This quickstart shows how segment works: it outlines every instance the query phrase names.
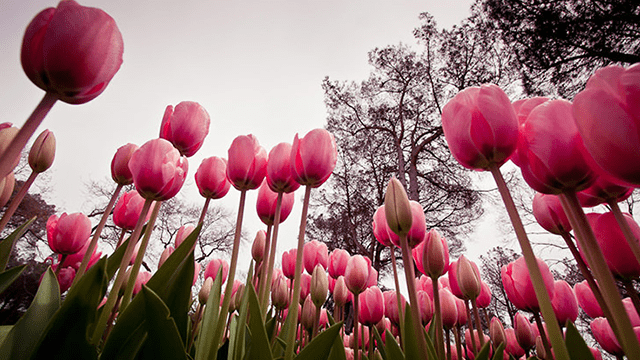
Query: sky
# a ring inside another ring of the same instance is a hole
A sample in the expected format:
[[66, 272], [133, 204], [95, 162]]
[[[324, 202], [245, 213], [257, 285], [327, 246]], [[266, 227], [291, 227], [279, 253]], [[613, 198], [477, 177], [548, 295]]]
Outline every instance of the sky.
[[[440, 27], [449, 28], [469, 14], [470, 0], [430, 0], [276, 1], [172, 1], [82, 0], [81, 5], [101, 8], [115, 18], [124, 40], [124, 63], [102, 95], [84, 105], [56, 104], [34, 136], [44, 129], [53, 131], [57, 139], [56, 159], [50, 171], [52, 193], [50, 198], [60, 211], [74, 212], [90, 210], [86, 192], [86, 182], [109, 179], [111, 160], [117, 148], [129, 142], [140, 145], [158, 136], [160, 124], [166, 107], [186, 100], [199, 102], [211, 116], [210, 132], [199, 152], [189, 159], [189, 175], [180, 196], [197, 203], [205, 201], [199, 196], [193, 176], [203, 158], [214, 156], [226, 157], [231, 142], [237, 135], [254, 134], [267, 151], [280, 142], [292, 142], [296, 133], [302, 135], [325, 124], [326, 112], [321, 84], [325, 76], [338, 80], [361, 81], [367, 77], [371, 69], [367, 63], [367, 54], [372, 48], [401, 43], [417, 46], [411, 31], [420, 25], [418, 14], [426, 11], [432, 14]], [[44, 94], [23, 73], [19, 59], [23, 32], [30, 21], [41, 9], [57, 6], [55, 1], [2, 0], [0, 8], [0, 122], [10, 121], [20, 127]], [[295, 246], [300, 216], [302, 192], [298, 193], [291, 217], [281, 225], [278, 254]], [[254, 210], [257, 190], [248, 194], [244, 229], [251, 237], [262, 227]], [[213, 203], [224, 207], [235, 215], [240, 193], [233, 188], [225, 198]], [[472, 241], [467, 244], [473, 254], [479, 254], [500, 243], [496, 241]], [[251, 244], [245, 243], [242, 248], [240, 270], [247, 267]], [[490, 225], [481, 225], [480, 232], [491, 231]]]

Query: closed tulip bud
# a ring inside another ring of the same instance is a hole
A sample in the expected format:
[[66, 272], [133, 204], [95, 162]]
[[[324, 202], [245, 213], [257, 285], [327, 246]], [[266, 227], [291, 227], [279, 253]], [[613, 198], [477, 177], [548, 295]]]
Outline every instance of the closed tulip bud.
[[381, 205], [374, 214], [372, 224], [374, 237], [384, 246], [391, 246], [394, 244], [399, 247], [399, 240], [398, 236], [390, 229], [388, 223], [387, 225], [385, 206]]
[[421, 290], [417, 292], [417, 297], [420, 316], [422, 325], [425, 326], [432, 320], [434, 310], [431, 303], [431, 299], [427, 293], [427, 292]]
[[216, 280], [216, 276], [222, 267], [222, 279], [221, 283], [225, 282], [227, 278], [229, 270], [229, 265], [225, 260], [221, 259], [212, 259], [207, 265], [205, 269], [204, 275], [205, 279], [209, 277], [213, 278], [214, 282]]
[[314, 325], [315, 319], [316, 306], [314, 304], [310, 296], [307, 296], [303, 302], [301, 318], [301, 323], [304, 328], [308, 330], [312, 329]]
[[88, 217], [81, 213], [76, 213], [70, 214], [64, 213], [59, 217], [53, 214], [48, 220], [46, 226], [48, 243], [52, 251], [61, 254], [74, 254], [81, 250], [88, 240], [91, 233], [91, 223]]
[[348, 301], [348, 296], [349, 292], [345, 282], [344, 276], [339, 276], [336, 282], [333, 293], [333, 298], [336, 306], [344, 306]]
[[175, 250], [173, 246], [170, 245], [166, 248], [165, 248], [161, 254], [161, 255], [158, 262], [158, 270], [170, 256]]
[[547, 357], [546, 351], [543, 344], [543, 340], [542, 340], [541, 336], [537, 336], [536, 339], [535, 343], [536, 347], [536, 354], [539, 359], [546, 359]]
[[401, 183], [394, 176], [388, 184], [385, 196], [385, 215], [389, 229], [399, 236], [406, 236], [411, 229], [413, 217], [412, 212], [411, 205], [405, 190]]
[[[295, 268], [296, 264], [297, 250], [298, 249], [294, 248], [287, 251], [283, 252], [282, 257], [282, 269], [283, 273], [287, 278], [292, 279], [294, 278]], [[301, 269], [301, 273], [302, 271], [304, 269]]]
[[29, 152], [28, 161], [31, 168], [35, 173], [40, 173], [46, 171], [53, 163], [55, 156], [56, 142], [54, 134], [48, 130], [44, 130], [36, 139]]
[[113, 18], [100, 9], [82, 6], [72, 1], [60, 1], [57, 8], [48, 8], [40, 12], [27, 27], [23, 40], [21, 54], [21, 63], [26, 74], [33, 83], [45, 91], [55, 93], [60, 100], [72, 104], [80, 104], [88, 102], [102, 93], [122, 64], [123, 42], [121, 34]]
[[328, 249], [326, 244], [317, 240], [313, 240], [305, 244], [303, 250], [303, 261], [304, 267], [309, 274], [313, 274], [312, 273], [317, 265], [321, 265], [325, 270], [328, 265]]
[[183, 241], [192, 233], [195, 228], [193, 225], [182, 225], [178, 230], [176, 234], [175, 241], [175, 247], [178, 248]]
[[516, 338], [518, 343], [523, 349], [528, 350], [534, 346], [536, 342], [536, 335], [533, 330], [530, 322], [520, 313], [516, 313], [514, 320], [514, 327]]
[[311, 298], [316, 307], [321, 307], [326, 300], [328, 292], [328, 278], [327, 274], [321, 265], [316, 265], [311, 278], [310, 291]]
[[[67, 255], [63, 263], [62, 261], [64, 256], [61, 254], [58, 255], [58, 263], [62, 263], [63, 268], [67, 267], [71, 267], [77, 270], [80, 266], [84, 256], [90, 244], [86, 242], [82, 249], [76, 253]], [[94, 251], [91, 255], [87, 268], [90, 268], [101, 258], [102, 252], [97, 253], [95, 248]]]
[[328, 271], [329, 275], [334, 279], [340, 276], [344, 276], [346, 269], [347, 264], [350, 257], [349, 253], [345, 250], [341, 249], [334, 249], [329, 256], [329, 260]]
[[602, 173], [600, 174], [592, 185], [576, 194], [578, 198], [579, 202], [582, 207], [593, 207], [611, 201], [620, 202], [625, 200], [630, 197], [634, 190], [633, 187], [623, 185], [615, 182], [614, 179]]
[[[383, 317], [379, 322], [375, 324], [376, 330], [377, 330], [379, 334], [385, 334], [385, 332], [386, 330], [391, 328], [391, 323], [389, 319], [385, 317]], [[383, 341], [385, 341], [384, 338]]]
[[458, 285], [461, 291], [465, 298], [472, 299], [476, 299], [479, 295], [481, 291], [481, 283], [480, 276], [476, 269], [472, 266], [470, 261], [463, 255], [458, 259], [457, 270], [457, 275]]
[[276, 309], [281, 310], [288, 308], [290, 303], [290, 300], [286, 278], [283, 276], [278, 276], [273, 283], [271, 290], [271, 298], [273, 305]]
[[[278, 193], [272, 191], [269, 187], [266, 180], [263, 180], [262, 184], [259, 189], [256, 205], [257, 214], [262, 222], [266, 225], [274, 225], [276, 214], [277, 202], [279, 195]], [[294, 193], [283, 193], [282, 197], [279, 222], [281, 223], [285, 221], [291, 213], [294, 203], [295, 196]]]
[[442, 318], [443, 326], [448, 329], [452, 328], [454, 326], [458, 323], [459, 314], [458, 313], [458, 306], [456, 302], [456, 299], [451, 292], [446, 289], [442, 289], [439, 293], [440, 302]]
[[614, 355], [619, 356], [625, 355], [607, 319], [602, 317], [594, 319], [590, 324], [593, 336], [601, 347], [606, 351]]
[[[60, 269], [60, 270], [57, 276], [58, 281], [60, 289], [60, 294], [61, 294], [68, 290], [71, 286], [76, 274], [76, 270], [72, 267], [64, 267]], [[57, 266], [60, 264], [54, 264], [51, 268], [55, 273]]]
[[372, 326], [381, 321], [384, 315], [384, 300], [382, 292], [376, 285], [372, 287], [368, 288], [360, 295], [359, 316], [359, 321], [366, 326]]
[[[390, 290], [383, 292], [384, 305], [384, 309], [385, 315], [394, 325], [398, 326], [400, 321], [396, 292], [393, 290]], [[403, 312], [406, 306], [406, 300], [403, 295], [400, 295], [400, 299]]]
[[206, 278], [198, 294], [198, 299], [201, 305], [205, 305], [207, 303], [209, 296], [211, 290], [213, 285], [213, 279], [211, 278]]
[[267, 174], [266, 176], [267, 182], [271, 190], [275, 192], [290, 193], [294, 191], [300, 187], [300, 184], [294, 180], [290, 160], [292, 145], [284, 142], [277, 145], [269, 152], [267, 166]]
[[560, 200], [558, 196], [549, 194], [536, 193], [533, 199], [532, 210], [536, 221], [546, 230], [554, 234], [560, 235], [569, 233], [572, 229], [571, 225], [564, 211]]
[[553, 310], [560, 325], [565, 326], [568, 321], [575, 322], [579, 312], [578, 303], [574, 292], [570, 285], [565, 281], [561, 280], [554, 281], [554, 292], [555, 292], [552, 302]]
[[515, 329], [505, 329], [506, 347], [505, 349], [507, 353], [518, 359], [526, 354], [523, 348], [518, 344], [515, 333]]
[[256, 235], [253, 242], [251, 251], [252, 257], [256, 263], [261, 263], [263, 259], [265, 250], [266, 238], [266, 232], [263, 230], [259, 230]]
[[[507, 297], [514, 305], [518, 309], [529, 311], [539, 311], [539, 305], [535, 293], [528, 269], [526, 265], [524, 257], [520, 257], [515, 261], [501, 267], [501, 278]], [[540, 259], [536, 258], [543, 278], [544, 284], [552, 301], [554, 292], [554, 281], [553, 276], [546, 263]]]
[[468, 320], [468, 315], [466, 309], [465, 302], [461, 299], [454, 296], [454, 299], [456, 304], [457, 316], [457, 320], [455, 324], [462, 326], [466, 325]]
[[490, 337], [493, 343], [495, 348], [499, 347], [502, 344], [506, 342], [506, 337], [505, 330], [502, 323], [497, 317], [492, 317], [490, 324]]
[[302, 273], [300, 279], [300, 296], [299, 300], [300, 304], [302, 304], [307, 296], [310, 295], [311, 280], [311, 275], [304, 273]]
[[250, 134], [245, 136], [239, 136], [234, 139], [228, 151], [227, 177], [233, 186], [239, 190], [250, 190], [258, 188], [261, 184], [266, 174], [267, 158], [267, 154], [264, 148], [260, 146], [256, 137]]
[[337, 159], [337, 149], [335, 139], [332, 134], [324, 129], [314, 129], [301, 138], [296, 134], [292, 145], [290, 159], [290, 164], [295, 181], [302, 185], [309, 186], [315, 188], [321, 185], [328, 179], [336, 165]]
[[[5, 127], [0, 129], [0, 154], [3, 154], [19, 131], [16, 127], [11, 126], [9, 127]], [[12, 165], [11, 164], [11, 169], [14, 169], [18, 164], [20, 159], [17, 157]], [[0, 174], [1, 176], [5, 174]]]
[[574, 292], [576, 296], [578, 302], [580, 306], [586, 314], [592, 318], [604, 317], [604, 314], [594, 295], [592, 290], [590, 286], [588, 285], [586, 280], [581, 282], [574, 285]]
[[134, 296], [142, 290], [142, 286], [148, 282], [151, 279], [152, 275], [150, 272], [144, 271], [140, 271], [137, 276], [134, 286], [133, 291], [133, 296]]
[[11, 172], [0, 181], [0, 208], [4, 207], [8, 202], [13, 192], [14, 187], [15, 183], [15, 177], [13, 172]]
[[476, 300], [477, 306], [480, 308], [486, 308], [490, 305], [491, 301], [491, 292], [487, 283], [483, 281], [481, 281], [481, 290], [480, 294]]
[[359, 294], [367, 288], [367, 284], [369, 277], [369, 265], [363, 256], [359, 255], [355, 255], [350, 258], [346, 268], [345, 275], [345, 281], [348, 288], [351, 292], [355, 295]]
[[209, 131], [210, 119], [209, 114], [198, 102], [184, 101], [174, 107], [169, 104], [166, 109], [162, 120], [160, 132], [160, 138], [168, 140], [180, 151], [181, 155], [188, 157], [193, 156], [201, 147]]
[[128, 185], [133, 183], [133, 175], [129, 167], [129, 162], [132, 155], [139, 147], [134, 144], [128, 143], [128, 144], [121, 146], [116, 152], [112, 160], [111, 165], [111, 172], [112, 178], [117, 184], [124, 185]]
[[224, 197], [229, 191], [231, 184], [226, 176], [227, 162], [225, 158], [215, 157], [204, 158], [195, 174], [195, 181], [201, 195], [206, 198], [217, 199]]
[[436, 279], [443, 275], [447, 272], [449, 265], [449, 254], [447, 245], [445, 241], [435, 229], [431, 229], [427, 234], [425, 238], [425, 244], [423, 248], [423, 263], [424, 273], [429, 276]]
[[238, 280], [234, 280], [234, 285], [232, 288], [232, 292], [229, 310], [230, 313], [240, 309], [239, 308], [242, 302], [242, 297], [244, 292], [245, 286], [243, 283]]

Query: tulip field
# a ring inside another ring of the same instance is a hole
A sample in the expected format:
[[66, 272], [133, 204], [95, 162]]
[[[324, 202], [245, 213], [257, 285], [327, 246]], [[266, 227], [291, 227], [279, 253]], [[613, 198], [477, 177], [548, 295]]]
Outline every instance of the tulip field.
[[[489, 172], [495, 181], [517, 239], [521, 256], [501, 268], [502, 287], [516, 313], [513, 319], [490, 318], [487, 309], [493, 295], [478, 266], [465, 255], [450, 260], [448, 240], [435, 228], [427, 229], [424, 208], [408, 196], [401, 180], [389, 178], [384, 199], [371, 219], [371, 233], [391, 253], [394, 287], [384, 287], [370, 258], [305, 238], [310, 197], [331, 177], [339, 157], [334, 135], [322, 128], [303, 134], [291, 134], [294, 141], [280, 143], [267, 152], [253, 135], [236, 136], [225, 155], [205, 158], [193, 175], [204, 204], [198, 225], [179, 228], [172, 245], [164, 249], [154, 274], [141, 269], [162, 204], [177, 195], [190, 175], [187, 159], [198, 152], [209, 133], [210, 117], [198, 102], [184, 101], [167, 107], [160, 125], [160, 136], [140, 145], [126, 144], [115, 150], [110, 167], [115, 189], [97, 225], [83, 212], [51, 215], [46, 224], [46, 238], [52, 254], [51, 264], [41, 278], [33, 302], [16, 324], [0, 326], [0, 359], [322, 359], [447, 360], [556, 359], [561, 360], [640, 359], [640, 299], [633, 285], [640, 275], [640, 225], [617, 205], [640, 186], [640, 63], [627, 67], [613, 65], [596, 70], [572, 101], [540, 97], [512, 101], [499, 86], [488, 84], [459, 91], [442, 109], [442, 130], [452, 156], [466, 169]], [[20, 60], [28, 79], [45, 92], [42, 100], [20, 129], [7, 122], [0, 125], [0, 205], [5, 209], [0, 222], [3, 231], [37, 176], [51, 167], [55, 152], [55, 137], [48, 129], [37, 136], [27, 154], [31, 175], [14, 195], [14, 170], [27, 144], [56, 101], [80, 104], [98, 99], [122, 65], [123, 39], [114, 19], [102, 10], [63, 0], [57, 7], [43, 10], [26, 26]], [[562, 237], [585, 280], [573, 286], [553, 275], [547, 263], [536, 256], [500, 167], [510, 160], [518, 167], [527, 185], [536, 191], [532, 206], [534, 218], [547, 231]], [[210, 258], [203, 270], [193, 256], [211, 200], [223, 198], [232, 190], [240, 194], [230, 259]], [[252, 259], [248, 269], [238, 268], [247, 192], [257, 190], [256, 211], [267, 229], [257, 232], [250, 249]], [[16, 244], [33, 223], [30, 219], [0, 241], [0, 292], [6, 290], [26, 268], [6, 266]], [[296, 248], [285, 249], [278, 242], [279, 225], [291, 215], [295, 192], [304, 194]], [[114, 251], [108, 255], [98, 251], [100, 236], [110, 218], [122, 234]], [[591, 320], [589, 337], [574, 325], [581, 310]], [[601, 204], [608, 206], [605, 214], [583, 211]], [[196, 287], [201, 272], [205, 281]]]

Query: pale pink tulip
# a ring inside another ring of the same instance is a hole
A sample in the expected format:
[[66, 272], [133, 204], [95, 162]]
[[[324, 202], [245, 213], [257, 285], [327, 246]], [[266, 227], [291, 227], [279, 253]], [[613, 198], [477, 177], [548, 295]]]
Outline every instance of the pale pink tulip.
[[129, 167], [129, 161], [132, 155], [139, 147], [134, 144], [129, 143], [120, 147], [116, 152], [112, 160], [111, 165], [111, 172], [112, 178], [117, 184], [124, 185], [128, 185], [133, 183], [133, 175]]
[[[501, 278], [508, 298], [514, 305], [518, 309], [529, 311], [539, 311], [539, 307], [528, 269], [526, 265], [524, 257], [520, 257], [516, 260], [506, 265], [501, 268]], [[554, 279], [546, 263], [540, 259], [536, 258], [543, 278], [544, 284], [551, 300], [553, 300], [554, 288]]]
[[162, 121], [160, 131], [160, 138], [170, 141], [183, 156], [190, 157], [194, 155], [201, 147], [209, 131], [210, 121], [209, 114], [198, 102], [184, 101], [174, 107], [171, 105], [167, 105]]
[[195, 181], [201, 195], [206, 198], [217, 199], [224, 197], [229, 191], [231, 184], [227, 178], [226, 174], [227, 164], [227, 159], [217, 157], [213, 157], [205, 158], [200, 165], [195, 175]]
[[372, 326], [379, 322], [384, 317], [384, 299], [381, 290], [376, 286], [372, 286], [363, 291], [359, 298], [359, 321], [366, 326]]
[[261, 184], [266, 174], [267, 156], [265, 149], [260, 146], [256, 137], [250, 134], [245, 136], [239, 136], [234, 139], [228, 151], [227, 177], [233, 186], [239, 190], [250, 190], [258, 188]]
[[345, 281], [348, 288], [354, 295], [360, 294], [362, 292], [367, 288], [367, 283], [369, 278], [370, 266], [367, 262], [364, 257], [358, 254], [351, 257], [348, 262], [345, 273]]
[[330, 176], [337, 162], [337, 149], [335, 140], [332, 134], [323, 129], [314, 129], [301, 138], [296, 134], [292, 145], [290, 162], [294, 180], [302, 185], [313, 187], [318, 187], [324, 183]]

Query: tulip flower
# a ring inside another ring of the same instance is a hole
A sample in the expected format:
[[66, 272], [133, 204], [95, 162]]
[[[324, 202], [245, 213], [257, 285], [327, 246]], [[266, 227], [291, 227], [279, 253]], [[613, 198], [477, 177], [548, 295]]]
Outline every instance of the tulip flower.
[[389, 227], [386, 218], [385, 205], [379, 206], [373, 216], [373, 233], [375, 238], [383, 245], [389, 247], [393, 244], [399, 244], [399, 238]]
[[129, 143], [120, 147], [116, 152], [112, 160], [111, 165], [111, 172], [112, 178], [117, 184], [122, 185], [128, 185], [133, 183], [133, 175], [129, 167], [129, 162], [132, 155], [139, 147], [134, 144]]
[[349, 253], [345, 250], [341, 249], [335, 249], [330, 253], [329, 258], [328, 273], [332, 278], [336, 279], [340, 276], [344, 276], [345, 274], [347, 264], [350, 257]]
[[453, 295], [448, 289], [442, 289], [439, 293], [439, 297], [442, 316], [442, 323], [445, 328], [449, 329], [455, 326], [458, 322], [459, 312], [455, 297]]
[[53, 264], [51, 268], [56, 274], [57, 279], [60, 289], [60, 294], [61, 294], [68, 290], [71, 286], [76, 274], [76, 270], [72, 267], [60, 267], [59, 264]]
[[195, 175], [195, 180], [200, 193], [204, 198], [218, 199], [225, 196], [230, 188], [231, 184], [226, 176], [227, 160], [223, 158], [215, 157], [205, 158], [200, 165]]
[[490, 337], [495, 348], [506, 342], [506, 337], [505, 330], [502, 323], [497, 317], [492, 317], [490, 324]]
[[71, 0], [60, 2], [57, 8], [48, 8], [39, 13], [31, 22], [26, 29], [22, 44], [21, 59], [22, 66], [26, 74], [33, 83], [45, 91], [53, 93], [62, 101], [72, 104], [80, 104], [88, 102], [102, 93], [122, 64], [123, 44], [122, 36], [113, 18], [100, 9], [82, 6]]
[[149, 141], [143, 145], [133, 153], [129, 162], [129, 167], [133, 175], [135, 187], [143, 198], [150, 200], [162, 201], [174, 197], [180, 190], [186, 178], [188, 167], [188, 163], [187, 159], [181, 156], [171, 143], [163, 139], [155, 139]]
[[586, 280], [581, 282], [574, 285], [574, 292], [576, 296], [578, 302], [580, 306], [586, 314], [592, 318], [603, 317], [605, 316], [593, 293], [591, 289]]
[[434, 315], [434, 310], [431, 299], [427, 292], [421, 290], [417, 292], [418, 305], [420, 315], [420, 319], [423, 326], [425, 326], [430, 322]]
[[292, 146], [288, 143], [280, 143], [273, 148], [269, 153], [268, 158], [266, 179], [271, 190], [275, 192], [290, 193], [294, 191], [300, 187], [300, 184], [294, 180], [290, 160]]
[[473, 267], [468, 259], [463, 255], [458, 259], [457, 268], [457, 281], [461, 292], [465, 298], [475, 300], [479, 295], [481, 291], [481, 281], [477, 266]]
[[487, 283], [483, 281], [481, 281], [481, 291], [476, 301], [479, 308], [486, 308], [490, 305], [491, 301], [491, 291]]
[[88, 217], [81, 213], [73, 213], [71, 214], [63, 213], [60, 217], [53, 215], [49, 217], [46, 226], [48, 243], [52, 251], [59, 254], [74, 254], [81, 250], [85, 245], [88, 240], [91, 233], [91, 223]]
[[[61, 263], [62, 268], [71, 267], [77, 271], [87, 250], [89, 246], [89, 242], [86, 242], [82, 249], [76, 253], [70, 254], [66, 258], [61, 253], [58, 257], [58, 262]], [[93, 252], [90, 256], [90, 259], [88, 263], [88, 268], [95, 264], [100, 258], [103, 252], [96, 253], [95, 248]]]
[[518, 312], [514, 318], [514, 328], [517, 341], [520, 346], [526, 351], [530, 349], [535, 345], [536, 339], [536, 335], [534, 331], [535, 325], [531, 324], [522, 314]]
[[142, 290], [142, 285], [146, 284], [151, 278], [152, 277], [152, 273], [146, 271], [142, 271], [138, 273], [134, 286], [133, 291], [133, 296], [134, 296]]
[[252, 257], [257, 264], [261, 263], [263, 259], [265, 250], [266, 237], [267, 233], [263, 230], [259, 230], [256, 234], [252, 246], [251, 251]]
[[206, 278], [199, 292], [198, 293], [198, 297], [199, 303], [204, 306], [207, 302], [213, 285], [213, 279], [211, 278]]
[[171, 105], [167, 105], [162, 121], [160, 131], [160, 138], [168, 140], [178, 149], [183, 156], [190, 157], [194, 155], [201, 147], [209, 131], [210, 120], [209, 115], [205, 109], [197, 102], [187, 101], [183, 101], [174, 107]]
[[[538, 303], [527, 267], [523, 256], [501, 268], [501, 277], [508, 299], [513, 303], [516, 308], [527, 311], [539, 311], [539, 307]], [[554, 281], [553, 276], [545, 262], [540, 259], [536, 258], [539, 267], [542, 273], [544, 284], [551, 299], [553, 299], [554, 289]]]
[[577, 128], [580, 133], [584, 143], [584, 147], [599, 167], [611, 176], [629, 184], [640, 185], [640, 136], [638, 130], [640, 123], [640, 92], [638, 88], [638, 78], [640, 74], [640, 65], [636, 64], [628, 68], [613, 65], [600, 69], [593, 74], [588, 81], [585, 89], [575, 96], [572, 110]]
[[[457, 312], [457, 320], [454, 325], [462, 326], [466, 325], [468, 321], [468, 316], [464, 300], [461, 299], [456, 297], [451, 294], [449, 295], [454, 298]], [[449, 291], [448, 289], [445, 290]]]
[[160, 268], [169, 257], [175, 250], [176, 249], [172, 246], [170, 245], [164, 249], [158, 261], [158, 268]]
[[577, 299], [573, 290], [567, 282], [562, 280], [558, 280], [554, 282], [554, 289], [555, 293], [552, 301], [552, 305], [558, 321], [561, 326], [565, 326], [568, 321], [575, 322], [579, 312]]
[[413, 218], [413, 209], [402, 184], [394, 177], [389, 182], [385, 196], [385, 215], [389, 229], [398, 236], [406, 236], [411, 229]]
[[593, 320], [590, 324], [591, 329], [594, 337], [600, 346], [606, 351], [614, 355], [619, 356], [625, 355], [618, 342], [614, 333], [607, 319], [601, 317]]
[[[283, 252], [282, 257], [282, 269], [283, 273], [287, 278], [292, 279], [294, 278], [295, 269], [297, 253], [297, 249], [293, 248], [288, 251]], [[301, 269], [301, 273], [302, 271], [304, 269]]]
[[516, 148], [518, 137], [518, 122], [513, 108], [506, 94], [497, 85], [484, 85], [480, 87], [471, 87], [460, 92], [442, 108], [442, 125], [446, 141], [452, 154], [460, 164], [467, 168], [477, 170], [486, 170], [495, 165], [499, 166], [507, 161]]
[[178, 230], [175, 237], [175, 247], [178, 248], [183, 241], [192, 233], [195, 228], [193, 225], [182, 225]]
[[[115, 225], [125, 230], [133, 230], [140, 216], [145, 201], [136, 190], [131, 190], [133, 191], [126, 192], [122, 195], [116, 204], [113, 211], [113, 220]], [[150, 214], [147, 214], [147, 219], [149, 218]]]
[[212, 259], [207, 265], [205, 269], [204, 275], [205, 279], [209, 277], [213, 278], [215, 282], [215, 280], [220, 268], [222, 268], [222, 283], [224, 283], [227, 279], [228, 274], [229, 270], [229, 265], [225, 260], [221, 259]]
[[[384, 305], [384, 309], [385, 315], [394, 325], [399, 326], [400, 324], [400, 317], [396, 291], [390, 290], [383, 292]], [[400, 299], [403, 312], [406, 305], [406, 301], [403, 295], [400, 293]]]
[[[265, 179], [259, 189], [256, 206], [257, 212], [260, 219], [265, 225], [274, 225], [277, 205], [278, 193], [271, 191]], [[280, 211], [280, 223], [284, 222], [288, 217], [292, 210], [295, 196], [294, 193], [283, 193]]]
[[251, 135], [239, 136], [234, 139], [228, 151], [227, 177], [233, 186], [239, 190], [250, 190], [258, 188], [261, 184], [266, 174], [267, 157], [267, 153], [259, 144], [255, 136]]
[[299, 295], [300, 304], [302, 304], [304, 300], [310, 293], [311, 279], [311, 275], [302, 272], [300, 280], [300, 297]]
[[358, 254], [351, 257], [348, 262], [345, 273], [345, 282], [349, 290], [355, 295], [359, 294], [364, 291], [367, 287], [367, 283], [369, 276], [370, 266], [367, 262], [363, 256]]
[[321, 265], [325, 269], [327, 269], [328, 263], [328, 249], [326, 244], [318, 241], [314, 240], [309, 242], [304, 245], [303, 254], [303, 259], [304, 267], [309, 274], [311, 274], [317, 265]]
[[533, 203], [532, 207], [534, 216], [537, 222], [546, 230], [554, 234], [560, 235], [569, 233], [572, 229], [571, 225], [563, 209], [560, 199], [556, 195], [536, 193], [533, 199]]
[[286, 278], [283, 276], [279, 276], [275, 278], [275, 279], [273, 284], [271, 288], [271, 298], [273, 306], [277, 308], [275, 309], [282, 310], [288, 308], [290, 304], [290, 300]]
[[8, 202], [13, 192], [14, 187], [15, 183], [15, 177], [13, 172], [11, 172], [0, 180], [0, 208], [3, 208]]
[[[441, 237], [439, 233], [435, 229], [431, 229], [425, 236], [423, 251], [418, 255], [422, 260], [423, 273], [429, 276], [433, 279], [436, 279], [445, 274], [449, 269], [449, 253], [447, 244], [445, 238]], [[417, 268], [421, 268], [419, 264]]]
[[333, 298], [336, 305], [340, 307], [344, 306], [349, 300], [349, 292], [345, 280], [344, 276], [339, 276], [334, 287], [333, 294]]
[[506, 341], [506, 349], [507, 353], [515, 358], [519, 358], [525, 355], [524, 349], [518, 344], [515, 333], [515, 329], [504, 329]]
[[315, 266], [315, 267], [312, 273], [310, 286], [310, 290], [311, 298], [316, 307], [319, 308], [323, 305], [326, 300], [328, 292], [328, 278], [327, 274], [322, 266], [319, 264]]
[[55, 156], [56, 140], [54, 134], [48, 130], [44, 130], [36, 139], [29, 152], [28, 161], [29, 165], [34, 173], [40, 173], [46, 171], [53, 163]]
[[335, 140], [332, 134], [323, 129], [314, 129], [301, 138], [296, 133], [291, 150], [290, 163], [294, 179], [300, 184], [315, 188], [320, 186], [328, 179], [336, 165], [337, 159], [337, 149]]
[[610, 201], [619, 202], [626, 200], [633, 192], [634, 188], [614, 182], [613, 179], [605, 175], [600, 175], [590, 187], [581, 191], [576, 194], [580, 203], [584, 207], [593, 207], [603, 203], [609, 203]]
[[359, 298], [360, 302], [359, 315], [359, 319], [362, 324], [366, 326], [372, 326], [381, 321], [384, 315], [384, 300], [382, 292], [377, 286], [366, 288]]
[[313, 327], [314, 327], [314, 323], [316, 308], [310, 296], [307, 296], [303, 301], [301, 317], [301, 325], [310, 332]]

